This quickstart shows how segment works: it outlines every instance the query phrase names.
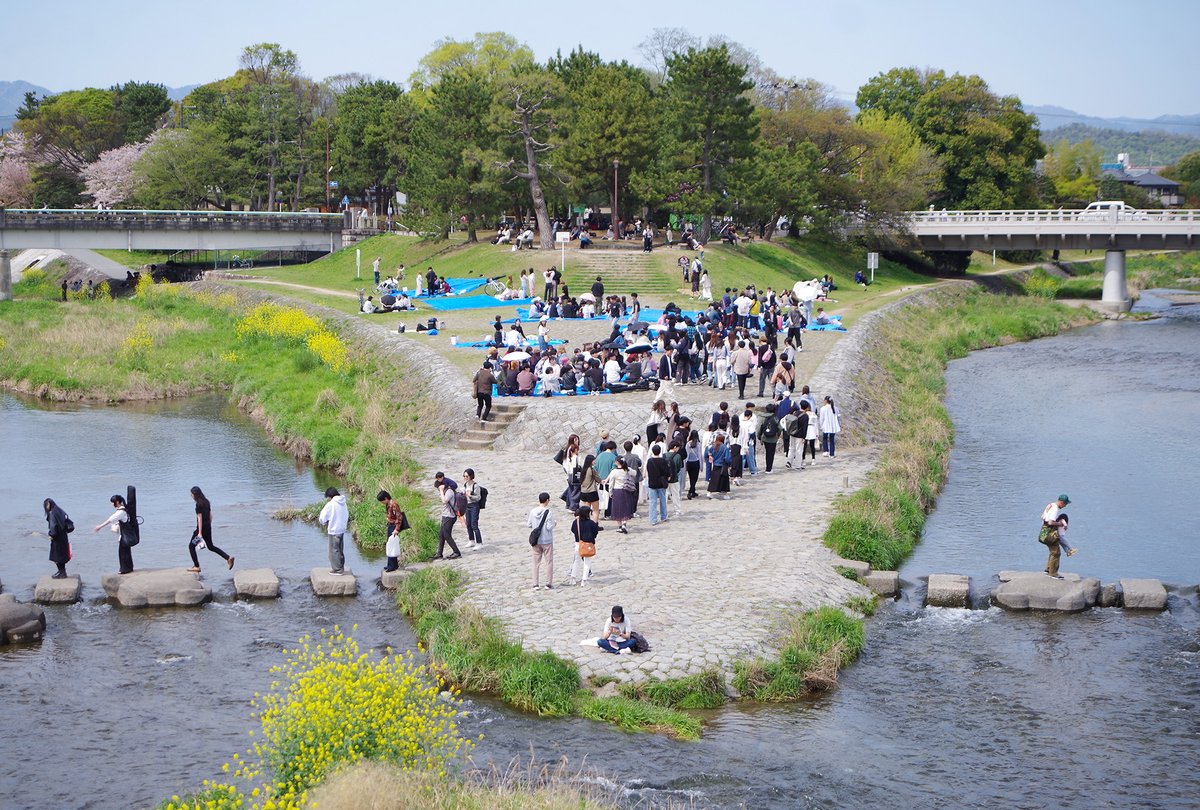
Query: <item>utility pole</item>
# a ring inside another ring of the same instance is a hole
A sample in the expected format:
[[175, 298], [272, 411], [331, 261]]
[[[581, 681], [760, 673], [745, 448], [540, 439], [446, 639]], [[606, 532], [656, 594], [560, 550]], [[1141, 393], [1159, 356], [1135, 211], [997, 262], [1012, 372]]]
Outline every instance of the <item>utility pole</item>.
[[328, 120], [326, 120], [326, 156], [325, 189], [326, 213], [330, 212], [330, 175], [331, 171], [330, 154], [330, 129]]

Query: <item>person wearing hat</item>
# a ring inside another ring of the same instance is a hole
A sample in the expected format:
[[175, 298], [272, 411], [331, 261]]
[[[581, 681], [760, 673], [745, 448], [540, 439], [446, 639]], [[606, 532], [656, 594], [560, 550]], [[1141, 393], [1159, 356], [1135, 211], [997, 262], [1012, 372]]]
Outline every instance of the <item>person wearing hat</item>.
[[1060, 539], [1060, 531], [1066, 524], [1060, 516], [1061, 509], [1070, 503], [1069, 497], [1065, 493], [1058, 496], [1057, 500], [1048, 504], [1043, 511], [1042, 518], [1042, 529], [1039, 539], [1048, 547], [1049, 555], [1045, 573], [1051, 577], [1062, 579], [1058, 572], [1061, 554]]

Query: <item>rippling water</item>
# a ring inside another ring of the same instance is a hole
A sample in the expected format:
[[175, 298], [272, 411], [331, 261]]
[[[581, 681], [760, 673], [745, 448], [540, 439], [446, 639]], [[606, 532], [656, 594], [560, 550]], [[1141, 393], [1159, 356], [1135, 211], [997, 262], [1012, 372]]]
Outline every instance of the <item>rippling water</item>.
[[[268, 519], [274, 507], [315, 501], [326, 484], [280, 455], [258, 431], [215, 399], [131, 408], [36, 410], [7, 398], [0, 413], [0, 441], [26, 463], [0, 477], [0, 573], [6, 589], [26, 599], [37, 576], [50, 570], [38, 507], [46, 494], [60, 499], [77, 523], [75, 563], [89, 585], [84, 605], [47, 609], [49, 629], [42, 645], [0, 649], [0, 808], [144, 807], [218, 776], [220, 764], [247, 746], [251, 696], [267, 687], [281, 648], [322, 626], [358, 624], [363, 646], [408, 647], [413, 637], [386, 597], [366, 584], [357, 600], [315, 600], [302, 577], [326, 558], [321, 532]], [[561, 756], [599, 770], [635, 804], [688, 800], [700, 807], [838, 808], [882, 805], [1011, 808], [1195, 807], [1200, 780], [1200, 616], [1195, 589], [1178, 588], [1163, 615], [1101, 610], [1070, 616], [921, 608], [906, 598], [884, 606], [868, 626], [869, 646], [832, 692], [795, 705], [730, 708], [710, 713], [703, 741], [685, 744], [575, 719], [546, 720], [522, 715], [487, 699], [470, 698], [465, 731], [486, 733], [474, 759], [502, 764], [533, 751], [542, 762]], [[1197, 484], [1194, 461], [1200, 319], [1177, 308], [1166, 322], [1104, 324], [1059, 338], [980, 353], [951, 366], [949, 400], [958, 435], [949, 485], [904, 576], [959, 570], [985, 580], [1001, 568], [1040, 566], [1044, 560], [1028, 526], [1046, 501], [1065, 488], [1072, 496], [1073, 538], [1084, 551], [1068, 565], [1107, 578], [1152, 574], [1177, 584], [1196, 583], [1196, 524], [1187, 509]], [[191, 522], [187, 488], [198, 482], [213, 499], [218, 541], [244, 565], [271, 565], [284, 577], [284, 598], [268, 603], [233, 603], [226, 571], [203, 559], [219, 599], [201, 610], [119, 611], [98, 603], [98, 574], [116, 565], [111, 540], [80, 532], [107, 515], [107, 499], [134, 469], [149, 529], [135, 552], [138, 565], [183, 565]], [[348, 549], [351, 565], [363, 573], [376, 567]], [[119, 446], [130, 454], [119, 464], [111, 459]]]

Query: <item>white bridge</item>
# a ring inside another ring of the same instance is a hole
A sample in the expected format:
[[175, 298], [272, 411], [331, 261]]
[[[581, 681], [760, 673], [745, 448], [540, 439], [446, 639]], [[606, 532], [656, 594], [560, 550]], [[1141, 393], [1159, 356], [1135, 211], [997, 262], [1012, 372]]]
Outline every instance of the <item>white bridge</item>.
[[1200, 210], [1004, 210], [924, 211], [907, 213], [899, 223], [895, 237], [902, 246], [926, 251], [1023, 250], [1081, 249], [1106, 251], [1102, 303], [1123, 311], [1130, 306], [1126, 285], [1125, 250], [1200, 250]]

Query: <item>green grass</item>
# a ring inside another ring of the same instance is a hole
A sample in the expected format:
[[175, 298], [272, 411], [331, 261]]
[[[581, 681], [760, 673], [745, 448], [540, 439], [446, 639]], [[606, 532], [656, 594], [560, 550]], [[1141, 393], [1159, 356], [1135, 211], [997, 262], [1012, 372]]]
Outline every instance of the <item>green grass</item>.
[[1051, 335], [1065, 327], [1095, 320], [1098, 315], [1039, 298], [995, 296], [978, 289], [957, 288], [936, 292], [936, 305], [907, 307], [879, 326], [872, 363], [860, 379], [873, 406], [873, 429], [890, 437], [863, 488], [837, 502], [823, 542], [844, 558], [864, 561], [881, 570], [895, 569], [919, 540], [924, 522], [944, 482], [953, 438], [953, 427], [942, 402], [945, 385], [944, 370], [948, 360], [962, 357], [972, 350]]
[[829, 688], [836, 683], [838, 670], [852, 662], [860, 652], [865, 642], [863, 622], [834, 607], [823, 607], [814, 611], [799, 613], [788, 619], [780, 652], [776, 659], [757, 659], [735, 663], [734, 687], [746, 697], [761, 702], [794, 701], [815, 691]]
[[596, 699], [582, 689], [577, 667], [549, 652], [534, 653], [523, 650], [519, 644], [508, 640], [501, 623], [480, 613], [475, 607], [458, 602], [462, 589], [462, 575], [452, 568], [432, 567], [416, 571], [402, 581], [395, 597], [398, 608], [412, 620], [416, 633], [431, 658], [431, 666], [445, 682], [464, 690], [498, 695], [511, 705], [528, 712], [546, 716], [576, 715], [609, 721], [629, 730], [664, 731], [689, 740], [699, 736], [699, 720], [669, 708], [619, 699]]
[[707, 709], [716, 708], [726, 703], [724, 674], [720, 671], [713, 669], [699, 674], [676, 679], [666, 680], [651, 679], [621, 685], [617, 690], [625, 697], [650, 703], [667, 708], [680, 709]]

